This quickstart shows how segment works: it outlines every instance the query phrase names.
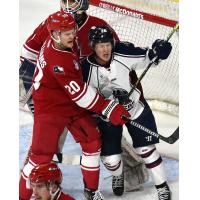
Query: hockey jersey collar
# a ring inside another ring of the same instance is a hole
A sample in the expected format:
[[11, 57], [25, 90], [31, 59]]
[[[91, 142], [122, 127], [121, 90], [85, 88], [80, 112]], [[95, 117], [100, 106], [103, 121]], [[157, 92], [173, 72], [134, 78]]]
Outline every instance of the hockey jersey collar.
[[95, 67], [102, 67], [109, 68], [111, 63], [112, 63], [113, 57], [113, 53], [112, 56], [109, 66], [107, 64], [106, 66], [100, 65], [96, 62], [95, 55], [94, 53], [90, 55], [87, 57], [87, 60], [89, 64], [94, 66]]
[[53, 41], [51, 41], [51, 47], [56, 51], [63, 52], [70, 53], [74, 54], [73, 50], [69, 48], [64, 49], [66, 50], [62, 50], [55, 48], [55, 47], [53, 43]]

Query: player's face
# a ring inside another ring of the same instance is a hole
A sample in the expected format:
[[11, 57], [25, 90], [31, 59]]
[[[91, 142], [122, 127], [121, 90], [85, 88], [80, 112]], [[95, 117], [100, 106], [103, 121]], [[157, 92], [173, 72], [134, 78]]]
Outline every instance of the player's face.
[[95, 46], [94, 50], [96, 54], [97, 61], [99, 64], [103, 64], [103, 65], [108, 63], [110, 61], [112, 52], [112, 44], [109, 42], [105, 42], [107, 43], [97, 43]]
[[72, 30], [64, 30], [60, 32], [60, 40], [63, 47], [68, 48], [72, 48], [74, 43], [74, 41], [76, 34], [76, 30], [74, 29], [70, 29]]
[[51, 197], [50, 192], [47, 187], [45, 183], [31, 183], [31, 186], [33, 190], [33, 193], [35, 200], [51, 200]]
[[77, 10], [79, 7], [80, 3], [79, 2], [81, 1], [73, 0], [63, 0], [61, 3], [61, 7], [67, 8], [68, 11], [72, 11], [72, 12]]

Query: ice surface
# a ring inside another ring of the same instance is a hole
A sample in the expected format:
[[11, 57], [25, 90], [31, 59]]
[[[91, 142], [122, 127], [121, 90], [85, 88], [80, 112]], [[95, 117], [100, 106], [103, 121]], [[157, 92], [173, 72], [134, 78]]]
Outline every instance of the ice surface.
[[[83, 185], [81, 172], [79, 166], [64, 165], [60, 165], [62, 170], [64, 179], [62, 185], [64, 191], [74, 196], [78, 200], [83, 200]], [[21, 168], [30, 142], [32, 131], [32, 120], [31, 115], [22, 111], [20, 113], [20, 125], [19, 142], [20, 140], [19, 149], [19, 165]], [[179, 162], [176, 160], [167, 158], [163, 158], [166, 170], [168, 182], [169, 182], [171, 189], [173, 193], [173, 200], [178, 200], [178, 194], [179, 188], [178, 190], [179, 182], [178, 184], [179, 172]], [[149, 180], [140, 191], [128, 192], [123, 195], [120, 199], [128, 200], [132, 200], [134, 197], [134, 200], [153, 200], [153, 199], [157, 200], [157, 194], [155, 189], [151, 180]], [[105, 178], [111, 175], [109, 173], [101, 164], [100, 186], [99, 190], [100, 189], [104, 195], [106, 199], [112, 200], [119, 199], [112, 194], [111, 183], [111, 178]], [[67, 139], [64, 145], [63, 153], [74, 154], [80, 154], [81, 152], [79, 145], [75, 143], [73, 137], [68, 133]]]

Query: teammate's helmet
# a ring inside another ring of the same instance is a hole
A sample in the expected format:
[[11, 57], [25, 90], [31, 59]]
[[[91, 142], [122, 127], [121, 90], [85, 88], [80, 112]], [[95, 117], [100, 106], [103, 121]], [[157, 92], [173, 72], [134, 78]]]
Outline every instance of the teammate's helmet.
[[71, 14], [63, 13], [60, 11], [57, 12], [53, 14], [48, 17], [47, 26], [48, 31], [50, 31], [50, 32], [54, 30], [72, 30], [70, 29], [76, 28], [76, 24], [74, 19]]
[[61, 10], [67, 13], [75, 13], [80, 10], [82, 10], [86, 11], [89, 7], [89, 0], [60, 0], [60, 2]]
[[97, 43], [100, 43], [111, 42], [112, 46], [114, 45], [114, 40], [112, 32], [108, 26], [94, 26], [90, 29], [89, 34], [89, 39], [90, 45], [93, 49]]
[[61, 171], [58, 167], [57, 164], [53, 163], [49, 163], [47, 164], [43, 164], [35, 166], [32, 170], [29, 176], [30, 183], [31, 182], [37, 183], [44, 182], [55, 182], [59, 184], [61, 184], [62, 180], [62, 175]]

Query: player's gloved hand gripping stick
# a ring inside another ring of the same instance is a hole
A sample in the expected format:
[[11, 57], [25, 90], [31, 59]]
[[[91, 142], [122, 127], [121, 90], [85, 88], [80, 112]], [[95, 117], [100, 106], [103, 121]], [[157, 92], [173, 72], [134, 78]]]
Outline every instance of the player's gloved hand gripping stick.
[[[149, 63], [147, 67], [140, 76], [137, 81], [132, 88], [124, 100], [124, 103], [122, 101], [120, 98], [120, 103], [122, 103], [122, 104], [126, 103], [129, 98], [134, 91], [137, 86], [145, 75], [149, 69], [152, 65], [153, 63], [158, 64], [160, 59], [162, 60], [167, 58], [171, 51], [171, 50], [170, 46], [168, 42], [173, 35], [179, 28], [179, 24], [177, 24], [173, 29], [168, 36], [166, 40], [157, 40], [153, 43], [152, 48], [150, 52], [150, 59], [152, 56], [152, 59], [150, 63]], [[159, 138], [164, 141], [170, 144], [172, 144], [176, 142], [179, 138], [179, 127], [168, 137], [164, 137], [164, 136], [152, 131], [137, 123], [132, 120], [127, 118], [126, 116], [122, 116], [122, 118], [138, 128], [139, 128], [153, 136]], [[163, 44], [167, 50], [168, 51], [164, 53], [162, 52]]]

